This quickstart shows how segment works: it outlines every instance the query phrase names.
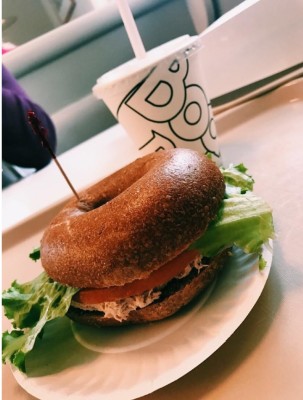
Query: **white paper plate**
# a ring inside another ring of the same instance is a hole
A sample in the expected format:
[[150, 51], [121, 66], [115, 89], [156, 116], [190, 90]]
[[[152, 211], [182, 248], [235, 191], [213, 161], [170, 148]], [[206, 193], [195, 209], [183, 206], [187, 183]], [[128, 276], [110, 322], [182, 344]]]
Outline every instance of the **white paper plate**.
[[[100, 338], [94, 330], [73, 327], [77, 340], [74, 337], [69, 319], [65, 318], [50, 323], [45, 331], [43, 340], [39, 342], [27, 359], [28, 377], [16, 370], [12, 371], [19, 384], [28, 392], [39, 399], [48, 400], [58, 399], [87, 400], [129, 400], [148, 394], [180, 378], [204, 361], [226, 341], [245, 319], [261, 294], [269, 274], [272, 260], [272, 252], [268, 249], [264, 249], [263, 254], [268, 266], [261, 272], [258, 267], [258, 258], [253, 255], [246, 255], [237, 250], [220, 275], [213, 289], [177, 316], [164, 321], [140, 327], [109, 330], [110, 335], [104, 330], [99, 330]], [[87, 347], [98, 350], [92, 352]], [[81, 346], [78, 341], [82, 342], [86, 347]]]

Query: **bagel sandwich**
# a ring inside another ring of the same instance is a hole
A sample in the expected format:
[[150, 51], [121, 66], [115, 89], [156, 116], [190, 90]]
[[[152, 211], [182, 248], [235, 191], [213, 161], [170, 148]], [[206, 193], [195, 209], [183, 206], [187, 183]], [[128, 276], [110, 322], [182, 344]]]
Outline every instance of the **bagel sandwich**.
[[[38, 326], [42, 314], [45, 321], [66, 315], [72, 319], [84, 324], [100, 326], [144, 323], [163, 319], [173, 315], [203, 291], [217, 276], [233, 246], [238, 246], [248, 253], [261, 253], [261, 248], [274, 234], [271, 209], [264, 201], [252, 193], [253, 181], [243, 165], [220, 168], [207, 157], [189, 149], [175, 149], [151, 154], [139, 159], [80, 193], [81, 202], [73, 198], [52, 221], [44, 232], [39, 249], [30, 254], [35, 260], [41, 257], [41, 264], [45, 271], [32, 282], [22, 285], [14, 282], [11, 288], [3, 293], [3, 302], [7, 317], [14, 321], [15, 331], [4, 333], [3, 361], [9, 360], [21, 369], [25, 368], [23, 355], [30, 351], [39, 332], [31, 327], [23, 326], [29, 314], [37, 313], [37, 303], [41, 309], [40, 315], [35, 317]], [[16, 335], [24, 337], [24, 343], [16, 349], [12, 344]], [[22, 310], [20, 299], [27, 295], [26, 307]], [[13, 305], [18, 297], [18, 308]], [[260, 269], [264, 266], [260, 257]], [[33, 304], [29, 306], [31, 296]]]

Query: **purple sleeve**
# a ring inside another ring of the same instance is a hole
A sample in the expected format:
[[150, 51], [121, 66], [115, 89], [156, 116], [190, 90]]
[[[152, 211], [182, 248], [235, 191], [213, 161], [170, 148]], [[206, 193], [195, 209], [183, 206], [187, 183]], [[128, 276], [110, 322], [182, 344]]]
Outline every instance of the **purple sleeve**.
[[9, 163], [23, 167], [40, 169], [50, 162], [51, 157], [47, 150], [43, 148], [38, 137], [35, 134], [27, 121], [27, 112], [30, 110], [34, 111], [41, 122], [48, 132], [48, 140], [54, 152], [56, 148], [56, 134], [54, 126], [51, 120], [45, 111], [31, 100], [20, 86], [16, 80], [5, 67], [2, 67], [2, 159]]

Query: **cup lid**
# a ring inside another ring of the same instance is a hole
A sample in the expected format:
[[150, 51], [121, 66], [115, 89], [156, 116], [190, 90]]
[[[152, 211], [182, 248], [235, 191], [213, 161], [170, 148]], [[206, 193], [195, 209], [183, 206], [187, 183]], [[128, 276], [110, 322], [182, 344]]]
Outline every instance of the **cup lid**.
[[183, 57], [187, 57], [199, 47], [199, 40], [198, 36], [193, 36], [185, 35], [180, 37], [179, 37], [150, 50], [146, 53], [146, 57], [140, 59], [134, 58], [102, 75], [97, 81], [97, 83], [93, 88], [93, 92], [98, 98], [102, 98], [102, 94], [103, 90], [107, 90], [109, 86], [116, 85], [127, 78], [133, 78], [137, 74], [143, 75], [156, 64], [174, 55], [177, 59]]

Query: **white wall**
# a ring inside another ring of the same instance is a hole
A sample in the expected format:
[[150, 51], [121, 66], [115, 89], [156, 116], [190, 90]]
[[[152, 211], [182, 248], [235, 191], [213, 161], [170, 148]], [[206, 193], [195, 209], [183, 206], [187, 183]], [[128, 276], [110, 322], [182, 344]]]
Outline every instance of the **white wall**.
[[235, 7], [239, 4], [243, 2], [243, 0], [217, 0], [218, 6], [219, 4], [219, 9], [222, 15], [231, 9]]
[[3, 42], [10, 42], [16, 45], [19, 45], [24, 43], [51, 30], [60, 25], [60, 21], [58, 15], [55, 15], [54, 8], [50, 8], [52, 2], [41, 0], [42, 1], [32, 0], [3, 0], [2, 5], [2, 19], [13, 17], [17, 18], [16, 22], [8, 28], [3, 30], [2, 37]]

